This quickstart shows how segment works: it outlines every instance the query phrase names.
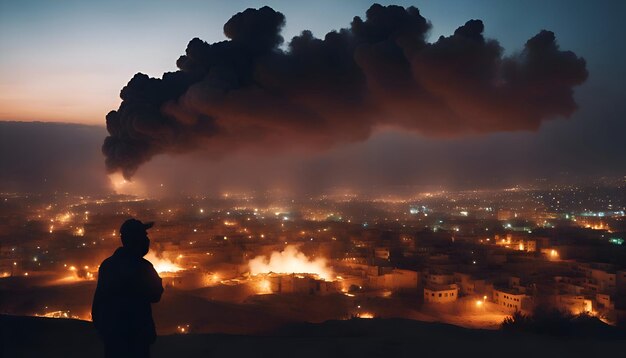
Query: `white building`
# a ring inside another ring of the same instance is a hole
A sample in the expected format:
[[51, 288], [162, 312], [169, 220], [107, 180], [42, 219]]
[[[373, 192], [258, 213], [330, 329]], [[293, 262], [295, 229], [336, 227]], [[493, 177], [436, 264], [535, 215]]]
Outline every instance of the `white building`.
[[528, 302], [529, 297], [525, 294], [513, 289], [494, 289], [493, 294], [493, 299], [496, 304], [509, 310], [514, 311], [522, 310], [526, 308]]
[[457, 284], [441, 285], [435, 285], [431, 284], [424, 288], [424, 302], [433, 303], [447, 303], [456, 301], [458, 298], [458, 294], [459, 290]]
[[584, 273], [585, 277], [591, 280], [588, 284], [589, 284], [599, 292], [611, 292], [616, 289], [618, 276], [616, 273], [611, 272], [612, 266], [607, 264], [594, 263], [594, 264], [578, 264], [578, 270]]

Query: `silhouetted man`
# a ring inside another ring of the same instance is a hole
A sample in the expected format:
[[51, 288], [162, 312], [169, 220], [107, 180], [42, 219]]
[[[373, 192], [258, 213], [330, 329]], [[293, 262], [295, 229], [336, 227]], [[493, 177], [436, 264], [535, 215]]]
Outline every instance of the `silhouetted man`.
[[106, 357], [150, 357], [150, 346], [156, 339], [155, 325], [152, 316], [151, 304], [159, 301], [163, 292], [162, 281], [150, 262], [142, 258], [148, 253], [150, 243], [146, 230], [153, 226], [153, 223], [144, 223], [135, 219], [129, 219], [122, 224], [120, 231], [121, 239], [123, 246], [117, 249], [112, 256], [104, 260], [99, 269], [98, 282], [92, 306], [92, 319], [95, 326], [104, 341]]

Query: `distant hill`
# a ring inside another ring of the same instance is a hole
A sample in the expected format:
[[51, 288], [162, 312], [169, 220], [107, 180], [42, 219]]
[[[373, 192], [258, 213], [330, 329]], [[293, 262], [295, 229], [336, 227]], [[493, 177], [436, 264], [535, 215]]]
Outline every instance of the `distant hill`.
[[44, 192], [59, 191], [69, 191], [75, 193], [101, 193], [108, 190], [104, 167], [104, 160], [100, 148], [107, 133], [105, 127], [62, 123], [26, 122], [0, 122], [0, 191]]
[[[250, 336], [215, 334], [199, 334], [160, 336], [153, 348], [152, 357], [273, 357], [323, 358], [342, 357], [508, 357], [533, 358], [546, 357], [622, 357], [625, 351], [626, 340], [604, 339], [557, 339], [548, 337], [482, 330], [472, 330], [444, 324], [430, 323], [399, 319], [355, 319], [346, 321], [330, 321], [320, 324], [300, 324], [286, 327], [272, 335], [262, 336]], [[9, 316], [0, 316], [0, 357], [101, 357], [102, 346], [90, 322], [72, 320]]]

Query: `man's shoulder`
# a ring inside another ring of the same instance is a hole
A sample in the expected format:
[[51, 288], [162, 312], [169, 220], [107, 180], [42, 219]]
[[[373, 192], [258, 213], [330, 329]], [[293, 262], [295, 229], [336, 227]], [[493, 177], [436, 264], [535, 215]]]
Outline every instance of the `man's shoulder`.
[[107, 257], [109, 258], [104, 259], [100, 265], [99, 270], [104, 270], [108, 269], [111, 265], [114, 265], [115, 258], [113, 256]]
[[144, 258], [141, 258], [140, 261], [142, 265], [148, 268], [153, 268], [153, 264], [151, 262]]
[[127, 257], [123, 254], [119, 247], [112, 255], [104, 260], [103, 261], [100, 266], [100, 271], [104, 271], [119, 268], [132, 266], [132, 264], [129, 265], [129, 261]]

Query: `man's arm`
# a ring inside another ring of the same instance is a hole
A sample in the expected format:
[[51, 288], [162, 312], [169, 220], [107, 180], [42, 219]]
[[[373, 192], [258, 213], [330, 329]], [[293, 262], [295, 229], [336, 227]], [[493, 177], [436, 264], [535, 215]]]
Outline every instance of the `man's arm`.
[[107, 299], [106, 295], [108, 294], [109, 286], [109, 278], [110, 274], [106, 271], [106, 265], [102, 264], [99, 269], [97, 284], [92, 305], [92, 309], [91, 313], [92, 317], [92, 321], [94, 325], [99, 331], [104, 327], [101, 327], [102, 321], [103, 309], [103, 305]]
[[155, 303], [159, 301], [164, 290], [162, 286], [162, 279], [161, 279], [151, 263], [145, 260], [144, 265], [142, 272], [141, 282], [145, 296], [149, 302]]

